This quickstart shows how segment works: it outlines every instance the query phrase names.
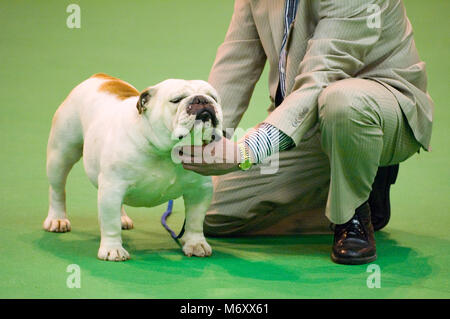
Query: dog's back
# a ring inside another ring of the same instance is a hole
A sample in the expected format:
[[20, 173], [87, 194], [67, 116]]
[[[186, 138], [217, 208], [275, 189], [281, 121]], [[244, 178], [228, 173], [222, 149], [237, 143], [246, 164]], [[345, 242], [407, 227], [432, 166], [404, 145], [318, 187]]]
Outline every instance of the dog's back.
[[[122, 101], [132, 98], [138, 99], [139, 93], [134, 87], [126, 82], [102, 73], [99, 73], [92, 76], [75, 87], [60, 106], [54, 116], [52, 124], [52, 130], [58, 131], [59, 129], [65, 132], [73, 135], [76, 131], [86, 131], [92, 119], [99, 118], [98, 112], [111, 113], [111, 108], [120, 105]], [[80, 136], [75, 139], [80, 141]]]

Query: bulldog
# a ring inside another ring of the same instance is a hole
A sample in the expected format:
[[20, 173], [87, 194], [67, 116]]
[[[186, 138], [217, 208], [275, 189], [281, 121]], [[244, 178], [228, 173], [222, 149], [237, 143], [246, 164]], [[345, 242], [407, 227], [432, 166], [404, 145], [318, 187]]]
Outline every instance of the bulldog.
[[101, 238], [98, 254], [99, 260], [122, 261], [129, 259], [131, 255], [122, 247], [121, 230], [133, 228], [133, 223], [124, 210], [124, 205], [136, 207], [152, 207], [182, 196], [184, 200], [186, 217], [184, 234], [181, 239], [183, 253], [188, 256], [210, 256], [213, 251], [203, 235], [203, 221], [212, 197], [212, 179], [184, 169], [180, 163], [174, 160], [172, 152], [178, 141], [190, 134], [194, 126], [199, 123], [203, 126], [202, 143], [206, 144], [222, 135], [222, 113], [218, 93], [206, 81], [170, 79], [148, 88], [139, 93], [133, 86], [119, 79], [103, 74], [95, 74], [74, 88], [57, 110], [53, 118], [47, 149], [47, 174], [49, 182], [49, 206], [48, 215], [43, 224], [44, 229], [51, 232], [68, 232], [72, 228], [67, 216], [65, 201], [65, 186], [68, 173], [76, 162], [82, 157], [85, 171], [89, 179], [98, 190], [98, 209]]

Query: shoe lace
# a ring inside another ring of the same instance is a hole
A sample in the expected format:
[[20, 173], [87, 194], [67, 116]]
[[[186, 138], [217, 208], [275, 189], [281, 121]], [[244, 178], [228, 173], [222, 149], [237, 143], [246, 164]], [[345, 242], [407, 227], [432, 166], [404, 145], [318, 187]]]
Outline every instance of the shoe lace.
[[357, 216], [356, 214], [355, 216], [346, 223], [340, 225], [334, 224], [334, 230], [336, 234], [340, 237], [344, 231], [347, 233], [347, 237], [365, 237], [366, 233], [365, 229], [363, 225]]

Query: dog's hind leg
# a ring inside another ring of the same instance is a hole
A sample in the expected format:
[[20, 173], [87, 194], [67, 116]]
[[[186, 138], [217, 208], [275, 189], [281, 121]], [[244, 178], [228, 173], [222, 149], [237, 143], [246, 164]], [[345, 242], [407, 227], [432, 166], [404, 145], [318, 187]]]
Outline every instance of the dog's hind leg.
[[128, 230], [133, 229], [134, 225], [133, 226], [133, 222], [131, 219], [126, 213], [124, 208], [122, 205], [121, 212], [121, 228], [124, 230]]
[[76, 114], [70, 106], [63, 104], [57, 111], [54, 117], [47, 148], [47, 174], [50, 186], [49, 189], [49, 208], [48, 215], [43, 224], [44, 229], [51, 232], [66, 232], [71, 230], [71, 226], [66, 213], [65, 188], [67, 176], [75, 163], [81, 158], [83, 143], [81, 128]]

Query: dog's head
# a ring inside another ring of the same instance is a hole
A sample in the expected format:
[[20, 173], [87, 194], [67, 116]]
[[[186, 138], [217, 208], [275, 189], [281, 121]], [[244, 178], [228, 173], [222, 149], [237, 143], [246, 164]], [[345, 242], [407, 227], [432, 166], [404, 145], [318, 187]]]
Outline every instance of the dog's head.
[[141, 116], [145, 117], [152, 129], [150, 140], [160, 149], [168, 150], [180, 140], [191, 133], [194, 127], [201, 126], [202, 138], [203, 143], [210, 143], [214, 138], [222, 135], [222, 125], [223, 117], [219, 97], [216, 91], [209, 83], [199, 80], [189, 80], [169, 79], [142, 91], [137, 102], [137, 110]]

